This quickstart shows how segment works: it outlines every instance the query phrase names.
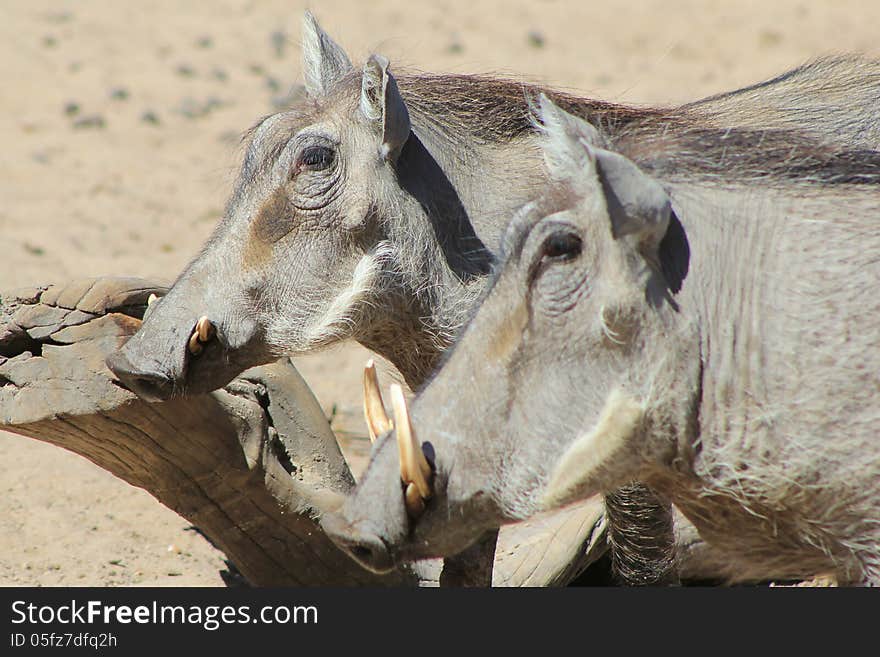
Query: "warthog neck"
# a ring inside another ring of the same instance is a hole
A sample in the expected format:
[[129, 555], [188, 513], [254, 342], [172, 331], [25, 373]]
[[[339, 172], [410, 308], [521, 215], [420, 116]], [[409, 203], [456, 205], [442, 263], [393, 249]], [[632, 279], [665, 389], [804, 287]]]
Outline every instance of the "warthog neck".
[[[502, 232], [517, 210], [538, 195], [548, 183], [531, 109], [542, 89], [517, 81], [465, 75], [399, 75], [398, 82], [410, 116], [412, 131], [396, 166], [397, 181], [404, 194], [396, 202], [396, 213], [385, 225], [396, 254], [391, 284], [382, 293], [381, 305], [387, 311], [385, 316], [367, 315], [369, 321], [355, 337], [361, 343], [392, 361], [411, 386], [419, 386], [436, 366], [444, 350], [451, 345], [484, 288]], [[636, 109], [549, 92], [563, 106], [609, 130], [624, 130], [630, 123], [661, 114], [658, 110]]]
[[866, 535], [877, 536], [877, 528], [866, 528], [865, 518], [878, 517], [873, 493], [876, 480], [876, 373], [880, 368], [875, 331], [864, 330], [880, 312], [880, 300], [871, 291], [880, 273], [880, 239], [873, 229], [880, 204], [880, 195], [869, 186], [801, 185], [787, 189], [745, 186], [716, 188], [703, 184], [673, 187], [674, 203], [692, 248], [690, 274], [678, 299], [683, 318], [698, 327], [700, 373], [693, 435], [679, 437], [679, 459], [646, 477], [651, 486], [669, 495], [708, 540], [729, 551], [738, 578], [799, 577], [834, 568], [842, 579], [857, 580]]
[[487, 282], [501, 233], [517, 209], [534, 197], [544, 178], [533, 135], [504, 143], [483, 144], [467, 134], [453, 136], [432, 126], [428, 120], [413, 112], [413, 134], [402, 152], [398, 168], [398, 182], [404, 194], [397, 205], [396, 216], [387, 221], [384, 230], [395, 255], [386, 272], [387, 285], [380, 291], [382, 314], [372, 312], [356, 337], [358, 341], [393, 362], [411, 387], [420, 387], [467, 320]]

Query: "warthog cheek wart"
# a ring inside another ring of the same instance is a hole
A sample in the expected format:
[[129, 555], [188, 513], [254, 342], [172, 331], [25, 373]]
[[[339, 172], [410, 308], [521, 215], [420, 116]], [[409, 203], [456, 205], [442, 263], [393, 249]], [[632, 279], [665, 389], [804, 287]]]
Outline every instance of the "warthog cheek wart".
[[522, 342], [524, 332], [528, 323], [528, 312], [524, 303], [520, 302], [511, 312], [507, 320], [499, 327], [487, 349], [487, 357], [499, 363], [505, 362], [519, 347]]
[[295, 228], [296, 208], [290, 203], [285, 188], [280, 188], [262, 205], [251, 223], [243, 259], [246, 267], [255, 268], [263, 264], [271, 257], [272, 251], [271, 246], [289, 234]]

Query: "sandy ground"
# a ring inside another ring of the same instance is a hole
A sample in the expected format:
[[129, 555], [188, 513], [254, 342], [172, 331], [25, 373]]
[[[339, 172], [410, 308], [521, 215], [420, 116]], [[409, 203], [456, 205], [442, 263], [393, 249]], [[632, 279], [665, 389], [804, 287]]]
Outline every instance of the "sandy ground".
[[[733, 88], [771, 76], [816, 55], [836, 51], [877, 52], [880, 4], [873, 0], [747, 1], [630, 0], [623, 2], [489, 0], [406, 2], [389, 0], [312, 2], [223, 0], [210, 3], [6, 0], [0, 8], [0, 246], [0, 289], [95, 275], [132, 275], [169, 281], [198, 249], [221, 214], [240, 157], [239, 136], [300, 78], [299, 27], [302, 9], [309, 6], [356, 62], [377, 50], [396, 63], [428, 71], [495, 72], [518, 75], [603, 99], [635, 103], [674, 103]], [[35, 441], [0, 432], [0, 585], [222, 585], [223, 557], [177, 516], [144, 492], [126, 485], [82, 458]], [[366, 351], [353, 344], [298, 361], [298, 365], [343, 435], [345, 452], [357, 458], [365, 452], [357, 384]]]

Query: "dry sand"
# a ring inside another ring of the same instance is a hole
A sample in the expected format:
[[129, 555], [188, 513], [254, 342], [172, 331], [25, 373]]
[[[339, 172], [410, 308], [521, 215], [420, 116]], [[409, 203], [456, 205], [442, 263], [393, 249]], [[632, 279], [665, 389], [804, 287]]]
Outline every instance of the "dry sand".
[[[239, 134], [272, 108], [272, 101], [300, 79], [298, 24], [307, 5], [356, 62], [374, 50], [389, 56], [393, 65], [434, 71], [506, 73], [618, 102], [670, 104], [741, 86], [773, 75], [814, 56], [837, 51], [879, 52], [880, 4], [872, 0], [739, 0], [632, 0], [625, 2], [518, 0], [404, 2], [387, 0], [314, 2], [221, 0], [208, 3], [7, 0], [0, 9], [0, 133], [3, 137], [0, 152], [0, 289], [88, 276], [131, 275], [170, 281], [197, 251], [220, 216], [240, 157]], [[166, 507], [75, 455], [31, 440], [0, 432], [0, 585], [222, 585], [223, 556]], [[365, 352], [357, 345], [347, 345], [297, 363], [344, 436], [346, 453], [362, 457], [364, 444], [359, 416], [358, 379]]]

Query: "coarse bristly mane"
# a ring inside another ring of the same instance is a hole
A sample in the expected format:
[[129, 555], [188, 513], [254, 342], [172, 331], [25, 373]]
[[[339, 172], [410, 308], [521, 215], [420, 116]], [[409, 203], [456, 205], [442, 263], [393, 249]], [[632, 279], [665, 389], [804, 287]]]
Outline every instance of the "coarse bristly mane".
[[[559, 108], [584, 119], [598, 130], [604, 145], [625, 155], [663, 182], [720, 185], [739, 185], [758, 182], [765, 186], [776, 186], [880, 183], [880, 152], [845, 150], [842, 146], [825, 143], [805, 133], [788, 128], [754, 129], [753, 124], [761, 122], [752, 117], [747, 127], [720, 128], [712, 125], [701, 104], [698, 112], [691, 105], [669, 108], [625, 106], [549, 90], [528, 82], [485, 75], [407, 73], [403, 71], [395, 75], [415, 125], [426, 126], [463, 149], [467, 140], [476, 145], [502, 145], [536, 135], [540, 129], [534, 115], [538, 97], [544, 92]], [[812, 72], [819, 65], [811, 64], [787, 74], [786, 80]], [[346, 82], [351, 86], [347, 93], [356, 92], [360, 73], [354, 72]], [[567, 201], [556, 198], [555, 205], [564, 206]], [[471, 315], [465, 311], [463, 322]]]
[[634, 122], [644, 120], [650, 117], [659, 118], [666, 114], [666, 110], [625, 106], [598, 100], [581, 98], [523, 81], [486, 75], [420, 74], [401, 76], [398, 80], [400, 88], [410, 110], [419, 117], [431, 121], [451, 134], [465, 134], [481, 143], [504, 143], [534, 132], [531, 116], [531, 105], [541, 92], [545, 93], [561, 108], [585, 119], [602, 129], [617, 131]]
[[[536, 98], [543, 92], [558, 106], [594, 125], [613, 148], [659, 178], [669, 181], [699, 180], [729, 183], [762, 181], [767, 184], [875, 184], [880, 182], [880, 153], [869, 150], [851, 150], [819, 141], [811, 135], [789, 127], [716, 127], [690, 105], [674, 108], [635, 107], [582, 98], [525, 82], [482, 75], [439, 75], [420, 74], [399, 76], [401, 91], [413, 115], [448, 135], [465, 135], [482, 144], [503, 144], [534, 133], [532, 110]], [[802, 69], [808, 71], [817, 64], [811, 64]]]

